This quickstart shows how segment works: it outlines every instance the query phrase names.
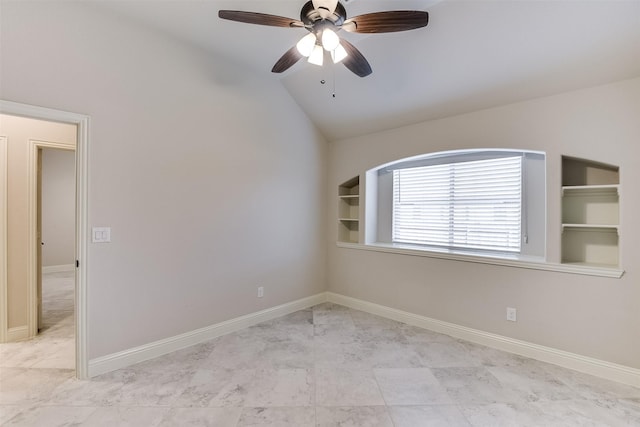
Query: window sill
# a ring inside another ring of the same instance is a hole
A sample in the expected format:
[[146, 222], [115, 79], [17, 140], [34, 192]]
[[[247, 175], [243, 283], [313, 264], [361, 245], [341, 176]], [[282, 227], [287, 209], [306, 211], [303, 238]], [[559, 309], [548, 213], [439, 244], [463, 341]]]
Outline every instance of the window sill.
[[441, 251], [421, 249], [393, 244], [378, 243], [368, 244], [337, 242], [337, 247], [406, 255], [460, 261], [503, 266], [548, 271], [604, 277], [615, 278], [620, 278], [624, 275], [624, 270], [610, 267], [604, 267], [588, 266], [576, 264], [563, 264], [549, 263], [540, 258], [505, 255], [505, 257], [496, 257], [488, 256], [484, 254], [478, 255], [446, 250]]

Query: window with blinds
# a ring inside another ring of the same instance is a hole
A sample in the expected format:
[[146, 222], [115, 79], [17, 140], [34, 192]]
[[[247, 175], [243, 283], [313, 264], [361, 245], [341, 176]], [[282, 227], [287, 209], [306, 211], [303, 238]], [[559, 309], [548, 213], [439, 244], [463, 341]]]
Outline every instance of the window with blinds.
[[520, 252], [521, 246], [522, 190], [522, 156], [513, 156], [406, 168], [393, 170], [392, 242], [424, 245], [459, 249], [484, 250], [504, 252]]

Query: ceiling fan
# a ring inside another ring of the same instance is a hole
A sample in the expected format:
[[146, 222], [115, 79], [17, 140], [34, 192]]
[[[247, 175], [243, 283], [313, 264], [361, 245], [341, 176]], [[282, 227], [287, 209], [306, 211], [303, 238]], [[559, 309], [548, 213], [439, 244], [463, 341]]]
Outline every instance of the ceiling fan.
[[348, 19], [343, 5], [337, 0], [309, 0], [301, 9], [300, 20], [262, 13], [231, 10], [220, 10], [218, 16], [223, 19], [246, 23], [278, 27], [303, 28], [310, 32], [283, 55], [272, 68], [272, 72], [281, 73], [288, 69], [305, 56], [311, 64], [322, 65], [326, 50], [334, 63], [342, 62], [348, 69], [360, 77], [364, 77], [372, 73], [371, 66], [359, 50], [344, 38], [340, 38], [336, 33], [341, 30], [358, 33], [379, 33], [405, 31], [427, 26], [429, 17], [426, 11], [403, 10], [368, 13]]

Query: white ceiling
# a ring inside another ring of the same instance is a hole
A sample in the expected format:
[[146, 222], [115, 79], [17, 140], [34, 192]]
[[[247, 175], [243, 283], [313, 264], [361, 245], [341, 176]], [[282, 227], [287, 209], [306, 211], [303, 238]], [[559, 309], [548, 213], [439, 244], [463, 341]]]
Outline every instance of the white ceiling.
[[129, 17], [142, 25], [149, 25], [220, 57], [280, 80], [291, 95], [329, 140], [337, 140], [418, 122], [633, 77], [640, 76], [640, 0], [619, 1], [615, 0], [505, 0], [501, 1], [469, 0], [343, 0], [348, 16], [378, 11], [407, 9], [426, 10], [431, 14], [427, 28], [398, 33], [363, 35], [341, 32], [341, 36], [355, 44], [370, 62], [374, 73], [366, 78], [357, 77], [340, 64], [318, 67], [301, 61], [282, 75], [269, 72], [277, 59], [307, 33], [302, 29], [277, 28], [225, 21], [217, 18], [218, 9], [253, 11], [297, 18], [305, 0], [185, 0], [179, 1], [126, 0], [101, 2], [99, 6]]

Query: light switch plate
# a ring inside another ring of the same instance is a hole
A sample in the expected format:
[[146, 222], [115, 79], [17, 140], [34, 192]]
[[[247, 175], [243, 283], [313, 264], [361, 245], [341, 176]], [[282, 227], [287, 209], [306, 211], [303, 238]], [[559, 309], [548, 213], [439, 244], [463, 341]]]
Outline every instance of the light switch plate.
[[110, 227], [93, 227], [92, 230], [92, 242], [95, 243], [107, 243], [111, 241], [110, 236], [110, 231], [111, 231]]

